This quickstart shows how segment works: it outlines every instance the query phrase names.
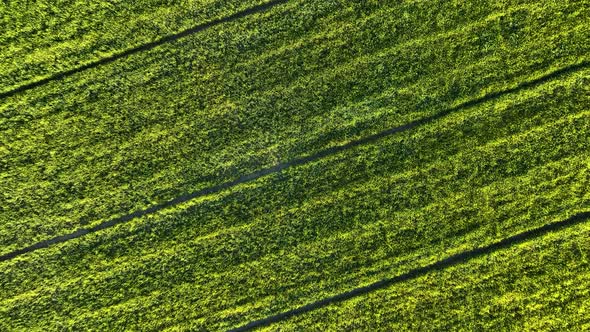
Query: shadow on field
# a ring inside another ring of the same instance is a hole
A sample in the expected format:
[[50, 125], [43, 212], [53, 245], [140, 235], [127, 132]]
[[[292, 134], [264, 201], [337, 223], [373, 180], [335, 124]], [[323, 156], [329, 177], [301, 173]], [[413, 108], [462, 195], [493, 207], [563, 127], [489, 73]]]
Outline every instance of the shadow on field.
[[552, 72], [533, 80], [521, 83], [512, 88], [499, 91], [468, 101], [442, 111], [434, 115], [427, 117], [396, 127], [338, 146], [328, 148], [311, 155], [283, 163], [248, 174], [242, 176], [234, 180], [177, 197], [169, 201], [141, 210], [106, 221], [93, 227], [80, 229], [69, 234], [59, 236], [36, 243], [28, 247], [16, 250], [0, 256], [0, 262], [9, 260], [20, 255], [73, 239], [121, 224], [136, 218], [144, 216], [188, 201], [192, 199], [219, 192], [237, 185], [253, 181], [264, 176], [282, 171], [288, 168], [313, 162], [325, 157], [365, 144], [373, 142], [385, 137], [417, 127], [437, 120], [449, 114], [464, 108], [470, 107], [497, 98], [501, 96], [538, 85], [560, 76], [590, 66], [590, 61], [584, 61], [577, 64], [570, 65]]
[[367, 286], [361, 287], [320, 300], [279, 314], [251, 322], [238, 328], [231, 330], [235, 332], [242, 331], [246, 331], [251, 329], [265, 326], [288, 319], [288, 318], [322, 308], [331, 304], [344, 301], [354, 297], [363, 295], [375, 290], [381, 289], [389, 286], [393, 284], [417, 278], [431, 272], [444, 269], [458, 264], [493, 252], [498, 250], [542, 236], [551, 231], [555, 231], [578, 224], [590, 218], [590, 211], [577, 214], [565, 220], [548, 224], [544, 226], [517, 234], [492, 244], [457, 254], [451, 256], [447, 258], [429, 265], [414, 269], [398, 276], [381, 280]]

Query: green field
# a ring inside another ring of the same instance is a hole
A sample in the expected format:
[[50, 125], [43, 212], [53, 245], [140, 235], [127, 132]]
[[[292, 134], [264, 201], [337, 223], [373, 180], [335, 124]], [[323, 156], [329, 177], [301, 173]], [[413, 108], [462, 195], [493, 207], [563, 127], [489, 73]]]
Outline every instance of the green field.
[[[47, 0], [33, 3], [17, 1], [0, 5], [0, 331], [123, 331], [217, 331], [249, 326], [271, 331], [422, 331], [484, 330], [579, 331], [590, 329], [590, 47], [590, 1], [578, 1], [442, 1], [262, 0], [112, 1]], [[465, 260], [363, 292], [339, 302], [328, 299], [465, 254]], [[512, 237], [577, 217], [577, 221], [512, 242]], [[467, 253], [486, 247], [497, 248], [471, 258]]]

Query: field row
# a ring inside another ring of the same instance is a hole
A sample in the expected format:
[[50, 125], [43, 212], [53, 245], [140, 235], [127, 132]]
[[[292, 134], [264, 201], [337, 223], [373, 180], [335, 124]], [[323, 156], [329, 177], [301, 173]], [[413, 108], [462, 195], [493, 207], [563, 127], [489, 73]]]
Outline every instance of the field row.
[[270, 326], [260, 331], [302, 331], [351, 330], [392, 331], [507, 330], [547, 331], [554, 330], [584, 331], [590, 329], [590, 241], [590, 225], [584, 224], [474, 260], [462, 265], [431, 273], [417, 279], [397, 284], [351, 300], [295, 317], [289, 321]]
[[223, 330], [293, 308], [437, 261], [456, 253], [489, 244], [525, 230], [568, 217], [590, 205], [590, 111], [588, 107], [589, 68], [457, 112], [435, 122], [301, 166], [242, 185], [107, 230], [1, 263], [0, 327], [15, 325], [23, 329], [126, 329], [159, 330], [187, 323], [194, 330]]
[[575, 3], [531, 4], [515, 1], [411, 3], [361, 4], [351, 1], [293, 1], [264, 13], [232, 22], [105, 66], [101, 66], [7, 99], [0, 107], [2, 135], [0, 161], [4, 170], [1, 186], [6, 208], [1, 212], [0, 255], [57, 236], [172, 199], [177, 196], [238, 178], [242, 175], [428, 116], [464, 101], [507, 88], [586, 59], [588, 27], [572, 18], [588, 15], [588, 9]]
[[94, 62], [136, 47], [213, 20], [225, 17], [266, 2], [262, 0], [208, 0], [170, 1], [150, 0], [142, 1], [141, 5], [127, 1], [44, 1], [11, 1], [0, 5], [1, 23], [0, 47], [2, 54], [0, 61], [0, 93], [6, 92], [29, 83]]

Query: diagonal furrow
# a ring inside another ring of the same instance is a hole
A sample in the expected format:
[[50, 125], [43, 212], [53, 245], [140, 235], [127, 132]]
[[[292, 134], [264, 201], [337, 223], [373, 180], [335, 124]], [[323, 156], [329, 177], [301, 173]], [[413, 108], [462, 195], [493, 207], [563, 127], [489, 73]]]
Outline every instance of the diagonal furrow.
[[411, 122], [404, 125], [387, 129], [376, 134], [323, 150], [315, 154], [290, 161], [244, 175], [234, 180], [180, 196], [166, 202], [116, 218], [107, 221], [90, 228], [83, 228], [69, 234], [58, 236], [0, 256], [0, 262], [9, 260], [21, 255], [64, 242], [127, 222], [133, 219], [154, 213], [163, 209], [183, 203], [195, 198], [213, 194], [240, 184], [247, 183], [270, 174], [277, 173], [288, 168], [309, 163], [334, 154], [362, 145], [435, 121], [461, 109], [471, 107], [507, 94], [512, 93], [538, 85], [563, 75], [590, 66], [590, 61], [584, 61], [561, 68], [546, 74], [535, 79], [518, 84], [514, 87], [490, 93], [481, 97], [467, 101], [442, 111], [434, 115]]
[[384, 279], [369, 285], [361, 287], [320, 300], [300, 307], [295, 309], [262, 319], [254, 321], [232, 330], [230, 330], [235, 332], [252, 330], [250, 329], [266, 326], [270, 324], [285, 320], [291, 317], [325, 307], [333, 303], [341, 302], [401, 282], [417, 278], [430, 272], [444, 269], [481, 256], [536, 238], [553, 231], [557, 231], [587, 221], [590, 217], [590, 211], [577, 214], [565, 220], [547, 224], [541, 227], [520, 233], [497, 242], [490, 245], [459, 253], [429, 265], [414, 269], [395, 277]]
[[285, 4], [289, 0], [272, 0], [272, 1], [244, 10], [223, 18], [218, 19], [192, 27], [175, 34], [163, 37], [152, 42], [135, 47], [108, 57], [103, 58], [69, 70], [52, 75], [43, 79], [26, 84], [10, 90], [5, 91], [0, 93], [0, 100], [14, 95], [46, 84], [53, 81], [57, 81], [83, 71], [107, 64], [134, 54], [152, 49], [159, 46], [182, 38], [221, 24], [233, 21], [258, 13], [266, 11], [278, 5]]

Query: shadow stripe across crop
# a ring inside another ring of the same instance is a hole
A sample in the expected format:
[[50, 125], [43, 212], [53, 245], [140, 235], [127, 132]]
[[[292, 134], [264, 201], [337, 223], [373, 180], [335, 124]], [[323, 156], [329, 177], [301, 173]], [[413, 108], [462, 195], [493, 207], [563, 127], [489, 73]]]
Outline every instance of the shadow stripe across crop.
[[284, 312], [275, 315], [251, 322], [230, 331], [235, 332], [247, 331], [256, 328], [262, 327], [288, 319], [291, 317], [302, 314], [359, 296], [364, 295], [375, 290], [382, 289], [397, 283], [414, 279], [431, 272], [444, 269], [493, 252], [520, 243], [542, 236], [552, 231], [556, 231], [562, 229], [587, 221], [590, 217], [590, 211], [579, 213], [567, 219], [552, 223], [514, 235], [489, 245], [456, 254], [431, 264], [411, 270], [403, 274], [390, 278], [383, 279], [367, 286], [359, 287], [346, 292], [342, 293]]
[[175, 34], [166, 36], [149, 43], [140, 45], [117, 54], [90, 62], [84, 65], [65, 71], [57, 73], [43, 79], [25, 84], [9, 90], [0, 93], [0, 100], [9, 97], [21, 92], [29, 90], [73, 75], [80, 72], [113, 62], [117, 60], [140, 52], [149, 50], [164, 44], [199, 32], [218, 25], [240, 19], [250, 15], [266, 11], [278, 5], [285, 4], [289, 0], [273, 0], [266, 3], [246, 9], [223, 18], [216, 19], [187, 29]]
[[370, 143], [391, 135], [411, 129], [440, 119], [453, 112], [491, 100], [507, 94], [512, 93], [541, 84], [565, 74], [590, 66], [590, 61], [586, 60], [562, 68], [532, 80], [520, 83], [514, 87], [490, 93], [481, 97], [467, 101], [433, 115], [396, 127], [391, 128], [372, 135], [337, 146], [328, 148], [311, 155], [283, 163], [244, 175], [234, 180], [180, 196], [166, 202], [103, 222], [93, 227], [79, 229], [71, 233], [38, 242], [30, 246], [10, 252], [0, 256], [0, 262], [9, 260], [21, 255], [74, 239], [127, 222], [133, 219], [154, 213], [163, 209], [177, 205], [202, 196], [213, 194], [240, 184], [247, 183], [270, 174], [277, 173], [288, 168], [313, 162], [320, 159], [361, 145]]

